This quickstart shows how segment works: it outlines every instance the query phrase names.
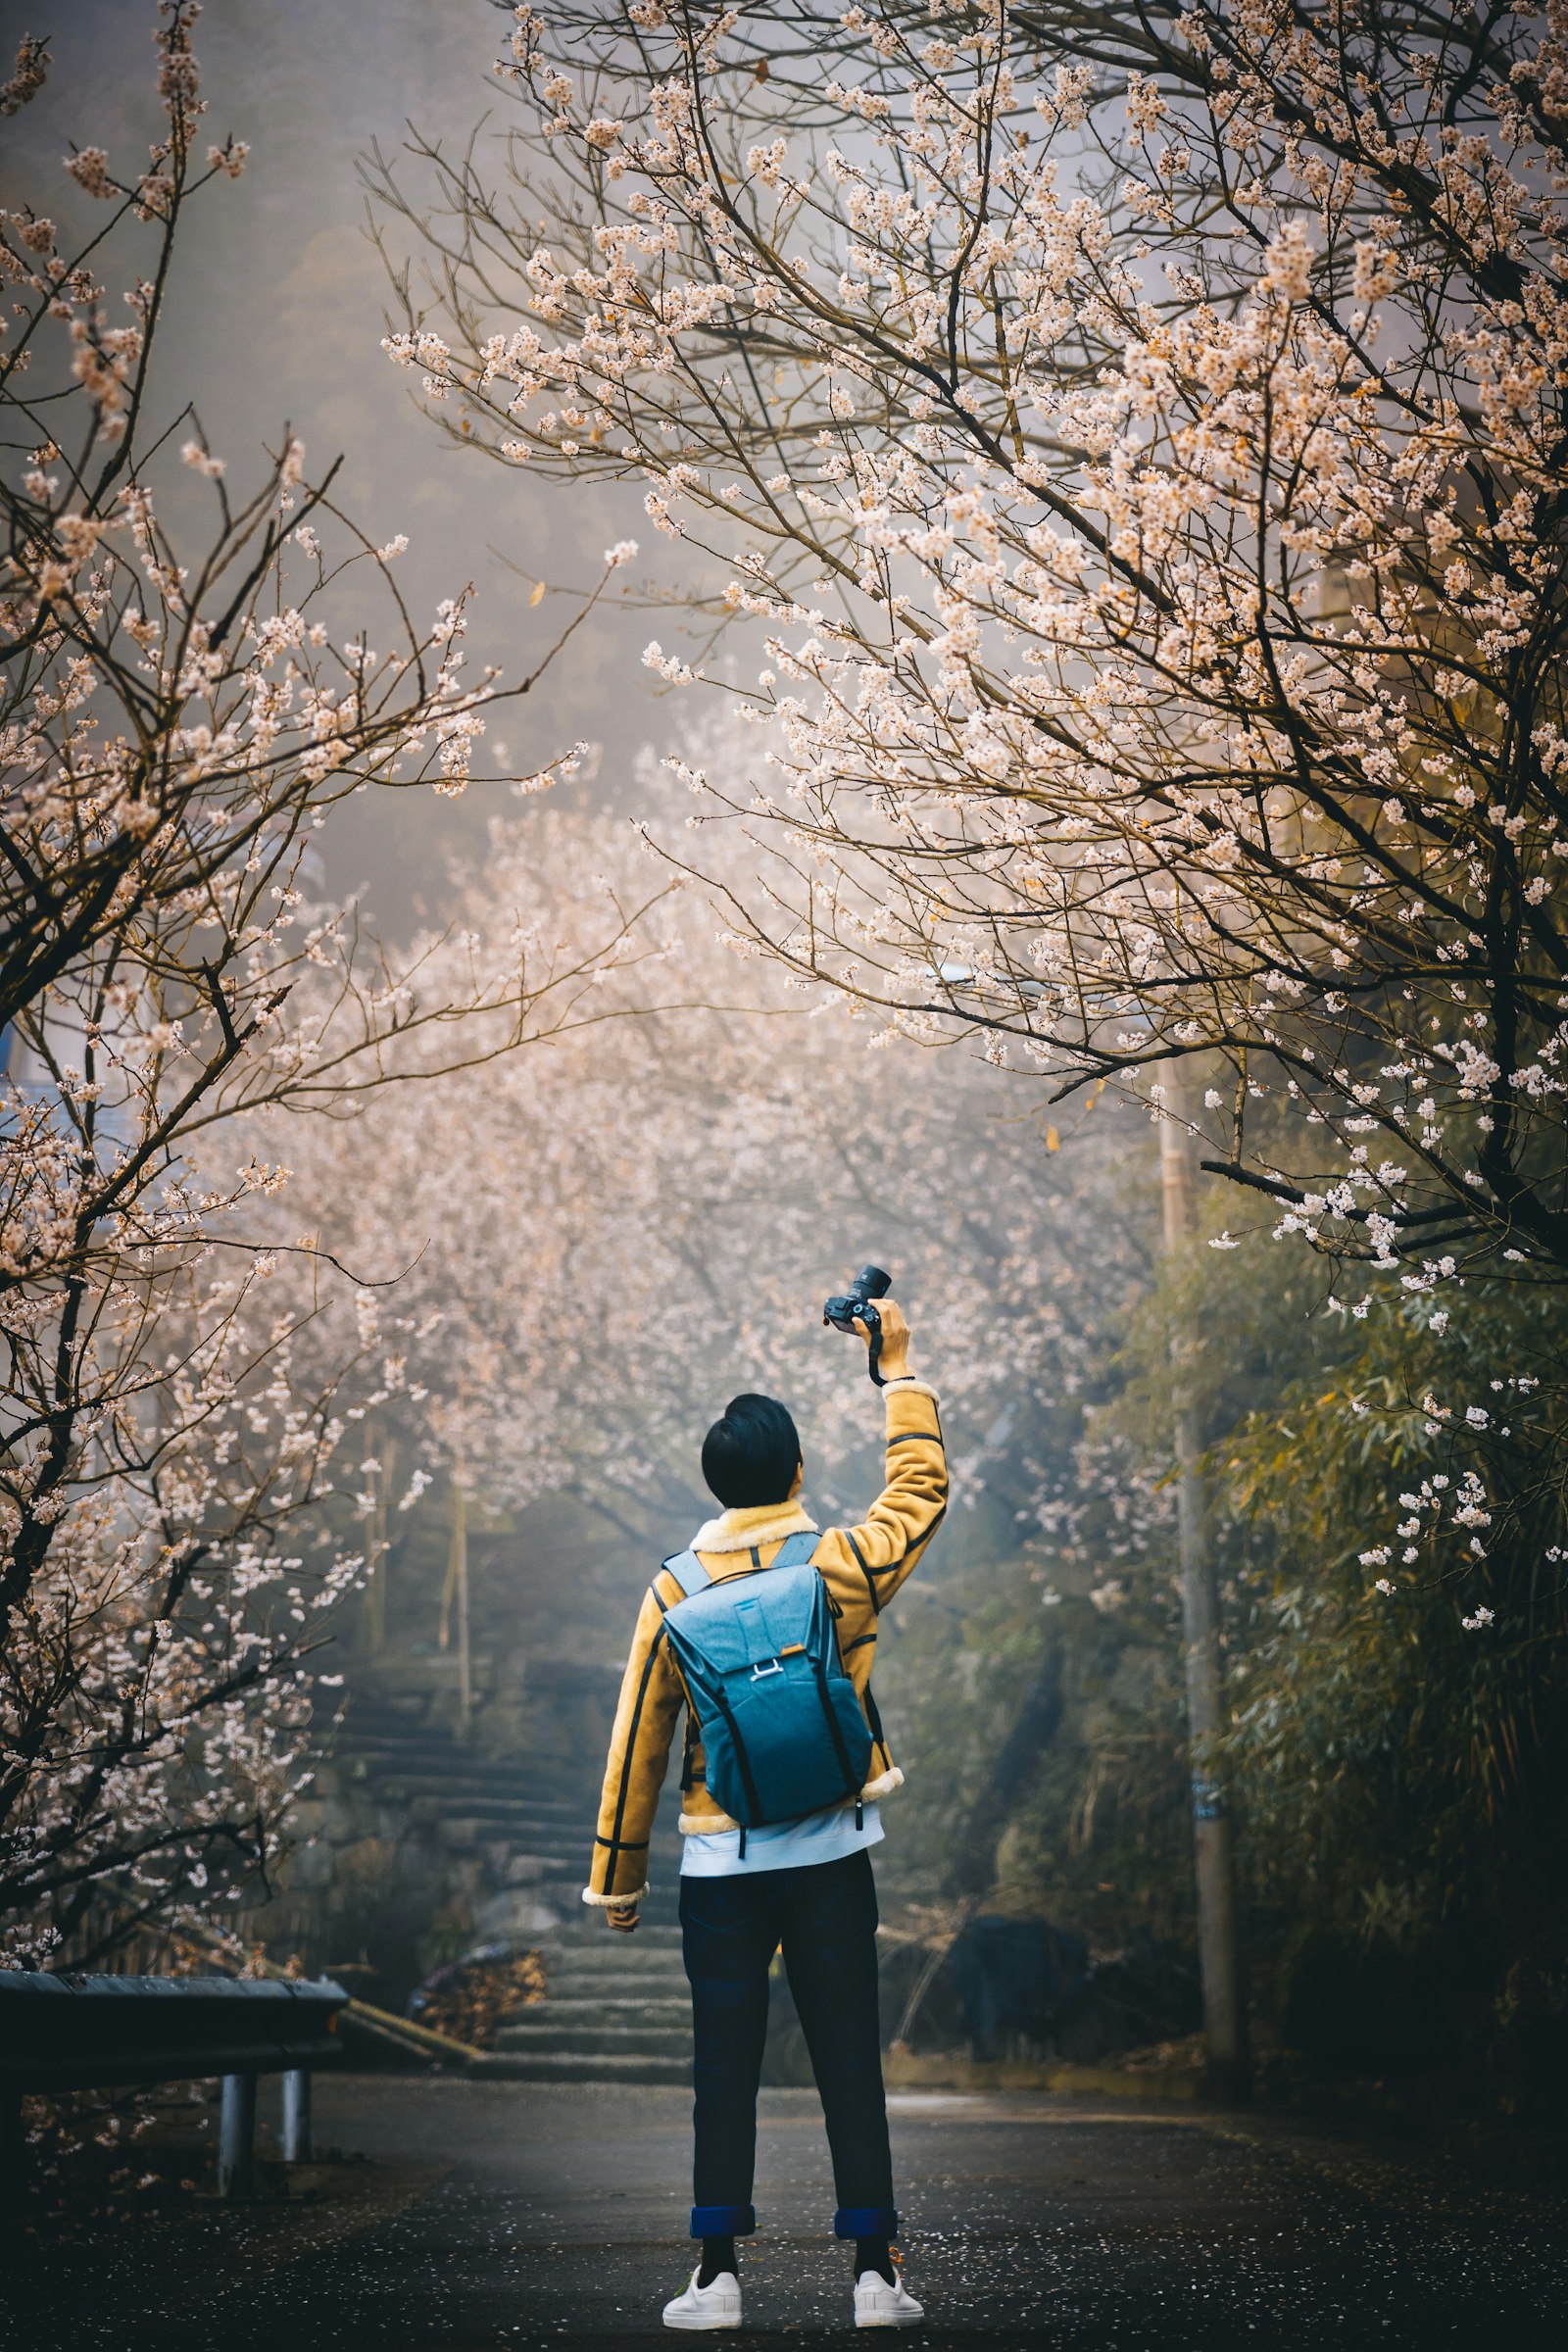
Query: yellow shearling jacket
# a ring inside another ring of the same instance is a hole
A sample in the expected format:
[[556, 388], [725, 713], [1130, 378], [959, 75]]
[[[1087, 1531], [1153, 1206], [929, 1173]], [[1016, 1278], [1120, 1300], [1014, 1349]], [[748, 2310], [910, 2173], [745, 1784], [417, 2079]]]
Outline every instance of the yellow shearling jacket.
[[[936, 1394], [922, 1382], [906, 1378], [885, 1389], [887, 1464], [885, 1488], [862, 1524], [825, 1532], [814, 1555], [834, 1608], [840, 1654], [875, 1735], [870, 1774], [861, 1794], [869, 1801], [903, 1785], [868, 1695], [879, 1613], [915, 1566], [945, 1514], [948, 1481]], [[663, 1631], [664, 1612], [682, 1596], [673, 1577], [662, 1569], [644, 1598], [621, 1687], [603, 1787], [590, 1879], [583, 1901], [608, 1908], [634, 1905], [646, 1890], [649, 1839], [685, 1690]], [[691, 1545], [714, 1581], [766, 1569], [787, 1535], [816, 1527], [798, 1502], [726, 1512], [698, 1531]], [[704, 1754], [694, 1715], [688, 1707], [681, 1787], [683, 1835], [711, 1834], [737, 1827], [707, 1791]]]

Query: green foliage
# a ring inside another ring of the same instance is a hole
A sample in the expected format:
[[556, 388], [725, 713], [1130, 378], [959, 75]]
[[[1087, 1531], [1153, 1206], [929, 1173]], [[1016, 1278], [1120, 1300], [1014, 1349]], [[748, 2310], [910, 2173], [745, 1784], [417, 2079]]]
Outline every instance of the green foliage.
[[906, 1593], [901, 1626], [884, 1630], [878, 1691], [918, 1799], [898, 1814], [896, 1865], [903, 1890], [924, 1896], [982, 1895], [988, 1910], [1039, 1915], [1087, 1932], [1099, 1948], [1117, 1949], [1136, 1931], [1188, 1942], [1192, 1933], [1179, 1654], [1164, 1608], [1133, 1599], [1104, 1612], [1082, 1590], [1097, 1572], [1088, 1563], [1076, 1573], [1034, 1541], [1001, 1558], [1000, 1533], [986, 1530], [956, 1571]]
[[1308, 1933], [1403, 1954], [1416, 1974], [1447, 1966], [1466, 2033], [1521, 2030], [1545, 1947], [1561, 1945], [1564, 1843], [1559, 1793], [1568, 1730], [1562, 1496], [1567, 1390], [1555, 1293], [1532, 1284], [1466, 1295], [1451, 1314], [1396, 1292], [1336, 1335], [1318, 1336], [1299, 1374], [1215, 1445], [1237, 1552], [1243, 1640], [1225, 1769], [1246, 1816], [1249, 1878], [1286, 1959]]
[[[1197, 1245], [1134, 1308], [1079, 1460], [1099, 1463], [1101, 1498], [1077, 1523], [1082, 1571], [1053, 1618], [1076, 1702], [1020, 1807], [1003, 1858], [1050, 1893], [1048, 1908], [1106, 1943], [1137, 1926], [1190, 1933], [1190, 1880], [1172, 1532], [1163, 1512], [1177, 1387], [1197, 1391], [1208, 1444], [1209, 1535], [1221, 1592], [1232, 1719], [1218, 1765], [1239, 1825], [1254, 1991], [1264, 2017], [1329, 2071], [1376, 2074], [1468, 2072], [1470, 2091], [1517, 2105], [1568, 2078], [1568, 1878], [1560, 1794], [1568, 1745], [1567, 1371], [1556, 1289], [1537, 1282], [1435, 1285], [1395, 1275], [1360, 1298], [1339, 1298], [1323, 1259], [1259, 1234], [1233, 1250]], [[1084, 1586], [1104, 1603], [1112, 1520], [1105, 1501], [1113, 1466], [1141, 1494], [1135, 1544], [1114, 1566], [1116, 1608], [1094, 1624]]]

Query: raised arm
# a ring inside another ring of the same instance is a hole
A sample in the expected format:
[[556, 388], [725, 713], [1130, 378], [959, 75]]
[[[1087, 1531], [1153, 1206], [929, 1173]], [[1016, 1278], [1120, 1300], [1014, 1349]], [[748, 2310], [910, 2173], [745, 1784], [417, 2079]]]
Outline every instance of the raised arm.
[[841, 1612], [841, 1647], [854, 1641], [860, 1629], [856, 1620], [873, 1620], [916, 1565], [946, 1514], [948, 1476], [936, 1392], [910, 1373], [908, 1326], [893, 1299], [879, 1301], [883, 1338], [881, 1367], [885, 1381], [886, 1465], [884, 1489], [861, 1524], [827, 1532], [816, 1562]]

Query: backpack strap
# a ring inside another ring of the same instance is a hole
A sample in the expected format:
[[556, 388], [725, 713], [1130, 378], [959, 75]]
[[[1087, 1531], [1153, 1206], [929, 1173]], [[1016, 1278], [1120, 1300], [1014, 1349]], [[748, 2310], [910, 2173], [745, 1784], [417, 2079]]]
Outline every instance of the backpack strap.
[[771, 1569], [793, 1567], [805, 1564], [811, 1560], [821, 1541], [820, 1534], [808, 1530], [799, 1530], [785, 1537], [769, 1565]]
[[670, 1575], [686, 1597], [704, 1589], [712, 1581], [709, 1572], [702, 1564], [695, 1551], [689, 1547], [681, 1553], [673, 1555], [662, 1562], [662, 1569]]
[[[662, 1570], [674, 1579], [686, 1598], [708, 1587], [713, 1580], [693, 1549], [689, 1547], [684, 1551], [662, 1561]], [[808, 1530], [799, 1530], [784, 1538], [770, 1565], [771, 1568], [799, 1566], [810, 1560], [821, 1540], [819, 1534]]]

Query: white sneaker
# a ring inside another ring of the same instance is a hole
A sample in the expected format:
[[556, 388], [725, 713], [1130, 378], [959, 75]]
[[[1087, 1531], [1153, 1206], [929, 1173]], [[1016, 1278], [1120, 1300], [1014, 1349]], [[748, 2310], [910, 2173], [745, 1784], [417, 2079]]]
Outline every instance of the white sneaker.
[[742, 2323], [742, 2296], [737, 2275], [729, 2272], [720, 2273], [707, 2288], [699, 2286], [700, 2265], [693, 2273], [686, 2290], [663, 2307], [663, 2326], [674, 2329], [709, 2330], [739, 2328]]
[[906, 2327], [916, 2324], [924, 2318], [923, 2308], [904, 2287], [901, 2281], [891, 2285], [875, 2271], [866, 2271], [857, 2281], [854, 2299], [856, 2328]]

